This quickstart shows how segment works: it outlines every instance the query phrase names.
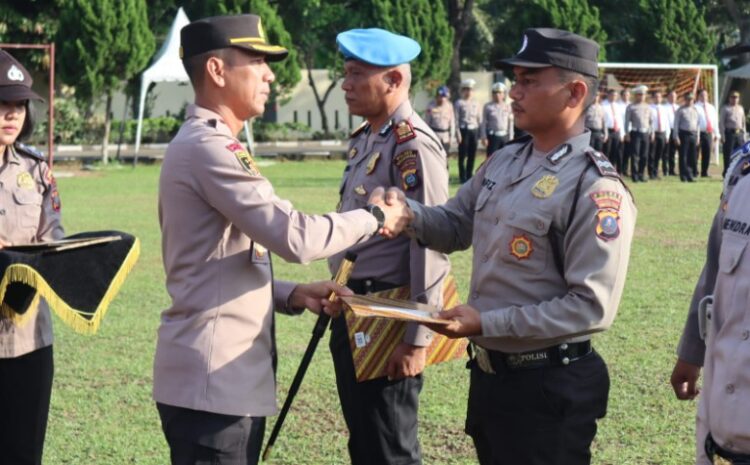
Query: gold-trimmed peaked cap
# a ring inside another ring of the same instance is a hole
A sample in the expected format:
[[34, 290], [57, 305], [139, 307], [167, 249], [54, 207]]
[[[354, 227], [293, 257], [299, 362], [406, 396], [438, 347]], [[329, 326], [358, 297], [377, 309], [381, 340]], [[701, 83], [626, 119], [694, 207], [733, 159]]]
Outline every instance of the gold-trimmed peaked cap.
[[180, 55], [183, 60], [193, 56], [213, 50], [234, 47], [265, 55], [268, 61], [280, 61], [287, 57], [289, 51], [281, 46], [269, 44], [260, 16], [251, 14], [208, 17], [192, 22], [181, 29], [181, 42]]

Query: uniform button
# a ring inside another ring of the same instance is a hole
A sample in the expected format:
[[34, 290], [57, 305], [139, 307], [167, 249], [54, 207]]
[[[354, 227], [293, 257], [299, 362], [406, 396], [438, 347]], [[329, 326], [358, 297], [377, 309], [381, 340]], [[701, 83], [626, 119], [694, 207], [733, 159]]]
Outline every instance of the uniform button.
[[735, 389], [734, 385], [732, 384], [728, 384], [725, 389], [728, 394], [730, 394], [734, 393]]
[[743, 340], [747, 340], [750, 336], [750, 331], [746, 330], [745, 329], [742, 333], [742, 338]]
[[568, 344], [566, 343], [564, 343], [560, 345], [560, 349], [563, 350], [567, 350], [568, 348]]
[[571, 360], [567, 357], [563, 357], [561, 361], [563, 365], [569, 365], [570, 361]]
[[494, 224], [497, 225], [498, 225], [500, 220], [497, 216], [494, 221]]
[[516, 214], [514, 213], [510, 213], [509, 215], [509, 219], [512, 220], [515, 218]]
[[539, 220], [538, 220], [536, 225], [537, 229], [542, 230], [543, 230], [544, 226], [544, 225], [543, 221]]
[[734, 447], [733, 443], [730, 441], [729, 441], [724, 444], [724, 448], [731, 449], [735, 448]]
[[472, 299], [477, 299], [479, 295], [477, 292], [474, 292], [472, 295]]

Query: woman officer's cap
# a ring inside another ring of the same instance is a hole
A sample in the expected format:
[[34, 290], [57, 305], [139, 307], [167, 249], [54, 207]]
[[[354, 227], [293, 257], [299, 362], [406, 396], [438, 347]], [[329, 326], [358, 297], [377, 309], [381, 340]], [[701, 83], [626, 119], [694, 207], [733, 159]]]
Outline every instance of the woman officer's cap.
[[0, 50], [0, 100], [5, 101], [14, 102], [26, 100], [44, 100], [31, 89], [32, 81], [31, 76], [24, 66], [11, 55], [4, 50]]

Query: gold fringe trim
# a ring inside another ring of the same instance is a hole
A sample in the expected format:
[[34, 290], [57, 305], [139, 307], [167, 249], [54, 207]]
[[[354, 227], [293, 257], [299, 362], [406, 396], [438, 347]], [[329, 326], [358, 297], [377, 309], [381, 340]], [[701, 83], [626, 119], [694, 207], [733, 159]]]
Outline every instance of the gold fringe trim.
[[27, 312], [20, 315], [9, 306], [3, 303], [0, 307], [0, 315], [10, 319], [17, 325], [23, 325], [36, 315], [40, 296], [44, 298], [51, 308], [65, 324], [77, 332], [83, 334], [95, 334], [99, 328], [102, 319], [106, 313], [110, 304], [119, 291], [127, 276], [132, 270], [140, 254], [140, 241], [136, 238], [120, 268], [116, 273], [102, 299], [98, 305], [91, 319], [87, 319], [82, 315], [90, 315], [89, 312], [84, 312], [73, 308], [62, 299], [58, 295], [35, 269], [25, 264], [16, 264], [8, 266], [0, 283], [0, 303], [4, 299], [7, 287], [10, 283], [19, 282], [35, 288], [37, 292]]

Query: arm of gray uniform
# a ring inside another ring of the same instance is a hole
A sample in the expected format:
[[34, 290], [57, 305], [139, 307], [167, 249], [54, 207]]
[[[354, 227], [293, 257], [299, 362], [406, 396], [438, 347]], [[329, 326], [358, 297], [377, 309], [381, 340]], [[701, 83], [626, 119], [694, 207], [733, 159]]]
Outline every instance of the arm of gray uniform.
[[[410, 287], [412, 300], [430, 304], [442, 309], [443, 303], [443, 283], [450, 270], [450, 264], [446, 255], [440, 252], [431, 250], [411, 239], [409, 248], [410, 258]], [[417, 164], [421, 183], [414, 189], [405, 190], [405, 194], [408, 198], [429, 206], [444, 204], [448, 199], [448, 173], [446, 169], [446, 159], [442, 148], [430, 141], [419, 144]], [[428, 346], [432, 339], [432, 331], [424, 326], [416, 324], [408, 324], [402, 341], [415, 346]], [[395, 179], [400, 179], [400, 173], [396, 173]], [[418, 138], [410, 142], [414, 142], [422, 139]]]
[[705, 343], [700, 334], [699, 327], [698, 306], [702, 298], [712, 294], [715, 285], [718, 269], [718, 264], [721, 241], [721, 210], [718, 210], [714, 218], [708, 239], [706, 260], [692, 297], [686, 322], [677, 349], [677, 354], [680, 359], [694, 365], [702, 366], [705, 352]]
[[721, 135], [723, 135], [725, 131], [726, 125], [726, 120], [728, 112], [726, 111], [726, 107], [722, 109], [719, 121], [719, 131]]
[[458, 250], [465, 250], [471, 245], [473, 229], [474, 208], [478, 197], [482, 189], [482, 182], [488, 163], [484, 163], [473, 177], [467, 182], [462, 185], [456, 195], [443, 205], [432, 207], [427, 206], [408, 198], [407, 203], [414, 214], [414, 218], [409, 227], [409, 233], [422, 244], [433, 250], [448, 253]]
[[373, 215], [362, 209], [341, 213], [330, 213], [323, 215], [308, 215], [295, 210], [291, 203], [276, 196], [270, 182], [260, 174], [247, 171], [232, 152], [224, 148], [227, 139], [221, 138], [217, 147], [212, 144], [210, 149], [193, 154], [190, 161], [198, 166], [193, 167], [194, 179], [204, 198], [244, 233], [288, 262], [305, 263], [330, 256], [365, 240], [377, 231], [377, 222]]
[[44, 162], [40, 162], [38, 166], [38, 171], [40, 176], [43, 181], [45, 188], [43, 195], [39, 224], [36, 237], [40, 241], [50, 241], [63, 238], [65, 234], [61, 221], [61, 206], [56, 182], [53, 176], [51, 175], [49, 166]]
[[[512, 108], [508, 113], [508, 139], [509, 141], [514, 139], [514, 116], [512, 112]], [[604, 125], [605, 129], [605, 134], [606, 132], [606, 124]]]
[[486, 115], [489, 108], [489, 104], [485, 104], [482, 111], [482, 117], [479, 122], [479, 138], [481, 139], [488, 138], [486, 121], [487, 121]]
[[290, 315], [298, 315], [304, 312], [304, 308], [296, 308], [291, 306], [291, 300], [292, 294], [297, 285], [297, 283], [279, 280], [273, 280], [273, 296], [274, 308], [277, 312]]
[[604, 112], [602, 112], [601, 121], [601, 125], [603, 129], [604, 140], [608, 139], [609, 135], [609, 130], [607, 124], [606, 116], [605, 116]]
[[629, 134], [630, 130], [630, 122], [632, 113], [631, 109], [631, 105], [627, 105], [624, 117], [623, 128], [623, 130], [626, 135]]
[[681, 121], [682, 117], [682, 113], [679, 108], [675, 113], [674, 119], [673, 126], [674, 133], [673, 136], [675, 139], [679, 137], [679, 125]]
[[[637, 211], [629, 195], [620, 182], [610, 178], [599, 177], [590, 187], [582, 192], [578, 201], [576, 213], [564, 236], [562, 251], [564, 258], [564, 279], [569, 290], [561, 296], [537, 304], [507, 307], [481, 313], [482, 337], [512, 337], [518, 339], [565, 340], [605, 330], [611, 326], [619, 305], [625, 281]], [[598, 237], [596, 233], [598, 207], [589, 195], [599, 191], [615, 192], [621, 196], [619, 235], [608, 241]]]

